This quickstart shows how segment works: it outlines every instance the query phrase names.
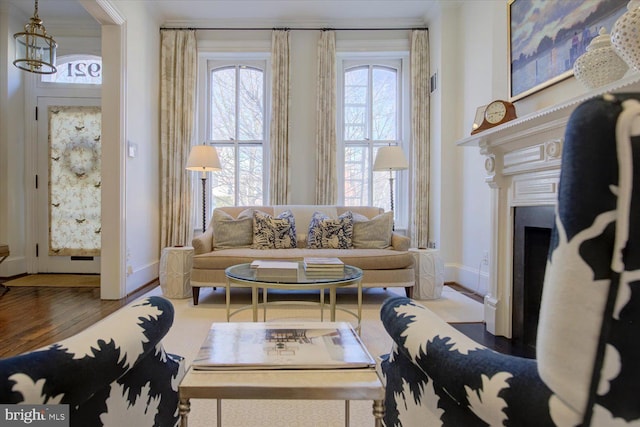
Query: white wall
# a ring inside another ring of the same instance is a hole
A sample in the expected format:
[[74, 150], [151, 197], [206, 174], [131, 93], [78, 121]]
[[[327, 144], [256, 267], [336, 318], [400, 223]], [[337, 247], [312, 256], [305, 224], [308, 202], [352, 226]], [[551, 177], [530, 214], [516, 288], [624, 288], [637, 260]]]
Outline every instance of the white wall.
[[[465, 101], [460, 110], [462, 117], [460, 136], [464, 137], [469, 135], [477, 107], [488, 104], [492, 99], [508, 99], [507, 87], [501, 84], [504, 80], [506, 65], [506, 37], [501, 37], [506, 19], [506, 8], [496, 6], [505, 6], [499, 2], [491, 1], [482, 1], [469, 4], [461, 10], [461, 14], [459, 28], [464, 28], [461, 46], [461, 52], [465, 65], [461, 78], [463, 90], [460, 99]], [[465, 207], [462, 211], [461, 224], [462, 238], [460, 248], [460, 261], [455, 281], [481, 294], [486, 294], [488, 285], [488, 266], [482, 263], [483, 255], [489, 251], [489, 242], [491, 195], [489, 187], [484, 181], [484, 160], [477, 149], [467, 149], [458, 147], [462, 160], [461, 174], [462, 182], [461, 205]], [[504, 9], [504, 17], [500, 12]]]
[[459, 273], [463, 265], [461, 250], [463, 237], [461, 224], [464, 213], [461, 195], [464, 188], [462, 178], [462, 153], [454, 142], [462, 136], [460, 132], [462, 117], [460, 109], [460, 101], [465, 95], [461, 81], [463, 74], [464, 63], [461, 51], [463, 44], [460, 21], [461, 11], [457, 5], [443, 4], [439, 9], [434, 10], [427, 23], [429, 28], [430, 60], [431, 74], [437, 74], [436, 90], [432, 92], [430, 109], [431, 123], [430, 226], [430, 240], [434, 241], [445, 263], [445, 280], [460, 282]]
[[14, 161], [24, 159], [25, 136], [24, 113], [25, 104], [22, 72], [11, 64], [14, 57], [14, 43], [13, 34], [23, 29], [22, 22], [28, 19], [7, 3], [0, 2], [0, 242], [9, 244], [11, 256], [0, 265], [0, 276], [10, 276], [20, 274], [26, 271], [25, 252], [25, 236], [26, 218], [25, 211], [26, 175], [23, 161]]
[[[160, 24], [144, 2], [119, 1], [113, 2], [126, 21], [126, 51], [124, 56], [126, 65], [125, 96], [126, 119], [124, 140], [120, 141], [125, 163], [125, 253], [119, 255], [125, 257], [126, 277], [126, 293], [131, 292], [158, 277], [160, 250], [160, 185], [159, 90], [160, 42], [159, 28]], [[137, 152], [136, 157], [128, 157], [127, 143], [136, 144]]]

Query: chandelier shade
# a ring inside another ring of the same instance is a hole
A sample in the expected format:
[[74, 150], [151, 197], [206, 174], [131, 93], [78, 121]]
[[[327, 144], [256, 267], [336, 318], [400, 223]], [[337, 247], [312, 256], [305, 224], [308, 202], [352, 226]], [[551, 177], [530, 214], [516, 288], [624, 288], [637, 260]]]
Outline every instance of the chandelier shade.
[[15, 44], [15, 59], [12, 64], [23, 70], [39, 74], [54, 74], [57, 70], [55, 65], [57, 44], [53, 38], [48, 35], [45, 28], [42, 24], [42, 20], [38, 16], [38, 0], [35, 0], [35, 7], [34, 14], [26, 25], [24, 32], [14, 34]]

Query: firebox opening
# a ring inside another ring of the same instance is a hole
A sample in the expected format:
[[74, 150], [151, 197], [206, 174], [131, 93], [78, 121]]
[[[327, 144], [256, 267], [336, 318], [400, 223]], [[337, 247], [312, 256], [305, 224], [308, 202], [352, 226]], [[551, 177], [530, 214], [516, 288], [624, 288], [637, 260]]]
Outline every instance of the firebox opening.
[[535, 358], [535, 350], [537, 329], [543, 284], [552, 230], [554, 222], [554, 206], [528, 206], [526, 207], [516, 207], [514, 212], [513, 267], [512, 335], [513, 344], [518, 347], [525, 357]]

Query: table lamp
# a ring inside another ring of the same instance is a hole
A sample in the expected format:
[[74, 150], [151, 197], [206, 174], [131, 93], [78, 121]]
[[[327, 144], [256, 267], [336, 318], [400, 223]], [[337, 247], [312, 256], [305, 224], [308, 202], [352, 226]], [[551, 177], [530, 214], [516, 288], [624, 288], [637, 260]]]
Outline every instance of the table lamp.
[[216, 150], [214, 147], [205, 145], [192, 146], [187, 162], [186, 167], [187, 170], [197, 171], [201, 172], [203, 206], [202, 227], [202, 231], [204, 234], [206, 223], [206, 184], [207, 172], [214, 171], [218, 171], [222, 170], [219, 158]]

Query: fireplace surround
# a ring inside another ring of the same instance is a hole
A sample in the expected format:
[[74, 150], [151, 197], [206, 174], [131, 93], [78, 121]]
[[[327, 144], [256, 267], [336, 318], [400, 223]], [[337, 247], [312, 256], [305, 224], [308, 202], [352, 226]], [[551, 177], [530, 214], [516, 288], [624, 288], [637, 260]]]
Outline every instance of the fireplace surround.
[[553, 210], [556, 203], [564, 133], [570, 115], [579, 104], [588, 99], [607, 93], [640, 92], [640, 74], [634, 73], [619, 81], [564, 102], [524, 116], [496, 127], [460, 140], [456, 144], [463, 147], [478, 147], [484, 158], [485, 180], [491, 189], [491, 205], [489, 282], [488, 291], [484, 298], [484, 319], [488, 332], [510, 338], [523, 332], [521, 325], [514, 325], [514, 306], [523, 307], [522, 297], [528, 290], [514, 290], [514, 253], [515, 211], [521, 207], [546, 207]]

